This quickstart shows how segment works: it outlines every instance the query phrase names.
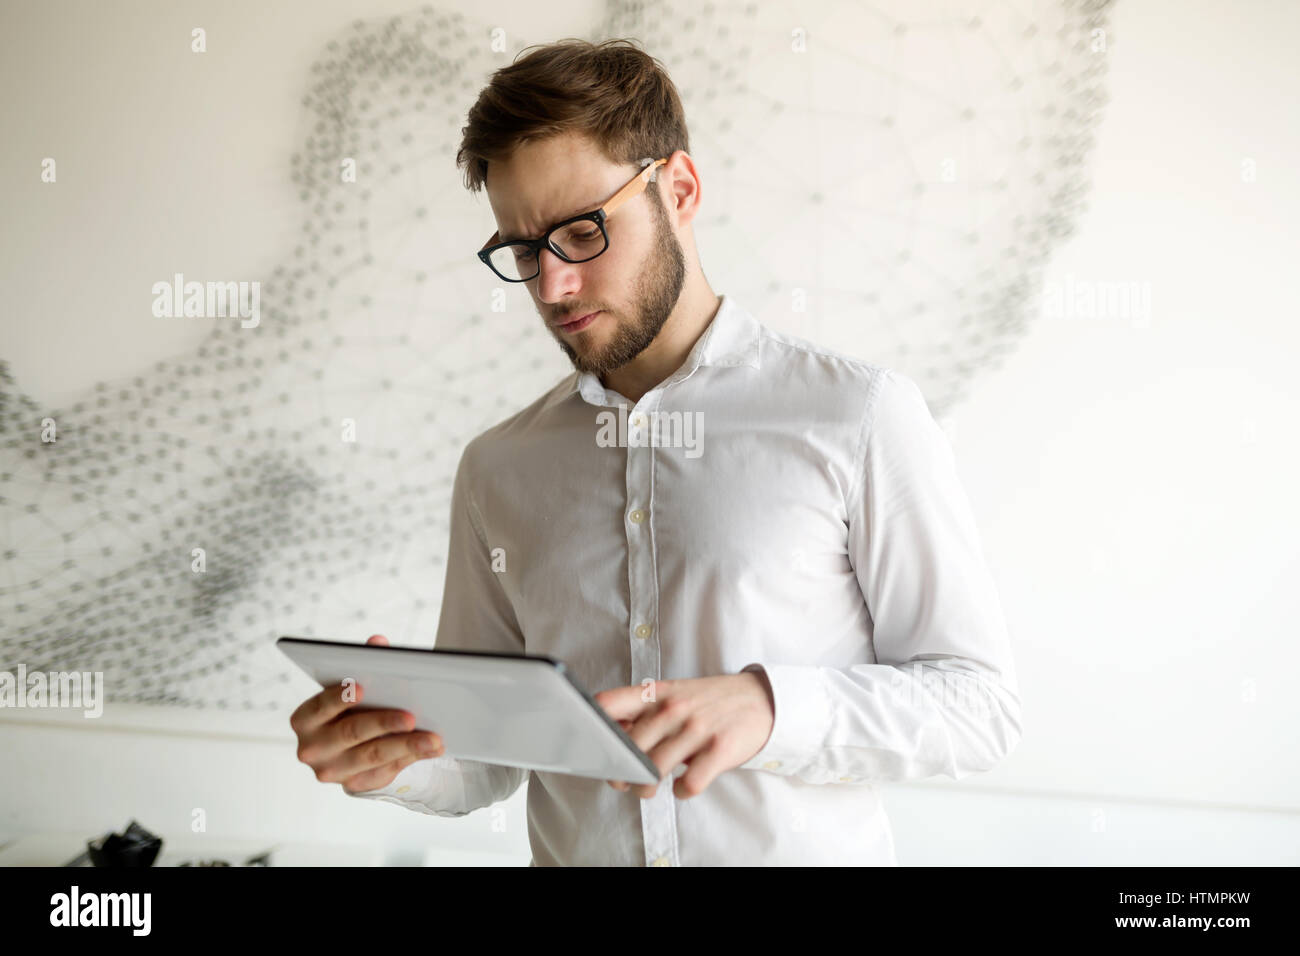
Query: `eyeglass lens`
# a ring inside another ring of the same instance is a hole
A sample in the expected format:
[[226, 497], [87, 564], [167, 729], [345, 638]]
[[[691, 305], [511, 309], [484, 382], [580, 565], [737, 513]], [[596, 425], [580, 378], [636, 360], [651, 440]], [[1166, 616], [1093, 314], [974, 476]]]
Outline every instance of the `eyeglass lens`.
[[[552, 247], [558, 248], [563, 257], [573, 262], [581, 262], [595, 257], [605, 250], [607, 242], [604, 232], [599, 224], [590, 220], [580, 220], [561, 227], [551, 234], [550, 243]], [[538, 255], [524, 243], [514, 243], [496, 249], [490, 256], [491, 266], [507, 280], [518, 281], [530, 279], [539, 273]]]

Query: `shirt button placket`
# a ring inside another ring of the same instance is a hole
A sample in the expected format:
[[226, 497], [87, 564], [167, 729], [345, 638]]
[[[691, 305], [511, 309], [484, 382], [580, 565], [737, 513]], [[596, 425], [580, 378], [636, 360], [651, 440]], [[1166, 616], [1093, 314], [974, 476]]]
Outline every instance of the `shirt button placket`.
[[[631, 675], [632, 684], [644, 686], [644, 682], [658, 680], [662, 677], [657, 619], [657, 572], [653, 539], [654, 503], [652, 499], [652, 479], [655, 450], [646, 439], [647, 408], [659, 400], [661, 391], [653, 390], [645, 395], [628, 416], [628, 438], [626, 474], [627, 520], [625, 524], [629, 581], [629, 612]], [[662, 782], [652, 798], [639, 798], [646, 865], [674, 865], [677, 860], [677, 849], [674, 801], [670, 779]]]

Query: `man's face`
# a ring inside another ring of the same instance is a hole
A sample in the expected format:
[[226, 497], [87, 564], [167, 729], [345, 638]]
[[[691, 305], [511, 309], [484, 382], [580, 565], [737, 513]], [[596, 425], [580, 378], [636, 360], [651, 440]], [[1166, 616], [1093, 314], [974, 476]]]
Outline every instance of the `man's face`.
[[[525, 283], [551, 334], [577, 370], [602, 375], [626, 365], [654, 341], [679, 299], [686, 277], [686, 260], [666, 209], [658, 199], [658, 184], [651, 182], [642, 193], [621, 205], [605, 223], [611, 245], [600, 257], [583, 263], [565, 263], [548, 250], [540, 252], [539, 276]], [[583, 137], [565, 136], [523, 145], [508, 160], [490, 165], [487, 190], [502, 236], [536, 238], [552, 224], [570, 216], [598, 208], [635, 174], [635, 167], [611, 164]], [[558, 326], [595, 310], [602, 313], [580, 331], [568, 332]]]

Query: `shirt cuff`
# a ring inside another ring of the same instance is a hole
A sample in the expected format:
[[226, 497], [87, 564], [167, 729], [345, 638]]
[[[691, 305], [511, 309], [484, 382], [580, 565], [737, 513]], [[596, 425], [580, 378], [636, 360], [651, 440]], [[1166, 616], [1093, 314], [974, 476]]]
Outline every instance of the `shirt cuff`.
[[756, 754], [736, 769], [766, 770], [784, 776], [793, 775], [815, 763], [824, 745], [831, 724], [831, 702], [818, 667], [812, 666], [786, 665], [767, 666], [752, 662], [740, 671], [765, 674], [772, 691], [774, 706], [774, 724], [768, 740]]

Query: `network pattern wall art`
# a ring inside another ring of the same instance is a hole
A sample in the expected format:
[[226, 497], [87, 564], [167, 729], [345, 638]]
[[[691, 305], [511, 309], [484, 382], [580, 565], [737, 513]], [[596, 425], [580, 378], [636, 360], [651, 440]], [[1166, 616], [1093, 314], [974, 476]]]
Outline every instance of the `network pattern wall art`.
[[[244, 710], [287, 708], [292, 668], [272, 646], [278, 634], [360, 640], [379, 630], [398, 643], [432, 644], [441, 594], [450, 490], [461, 448], [474, 435], [524, 406], [570, 371], [525, 293], [495, 281], [472, 254], [495, 227], [485, 198], [467, 195], [453, 161], [466, 111], [491, 72], [529, 46], [561, 37], [516, 37], [504, 26], [427, 6], [398, 17], [347, 24], [313, 66], [305, 88], [303, 146], [286, 164], [285, 188], [301, 198], [300, 239], [259, 280], [259, 322], [218, 321], [201, 347], [118, 380], [94, 382], [68, 407], [49, 407], [23, 388], [21, 369], [0, 366], [0, 669], [103, 671], [108, 700]], [[949, 3], [691, 3], [611, 2], [589, 40], [630, 36], [667, 66], [683, 97], [706, 203], [696, 229], [704, 270], [716, 291], [732, 294], [771, 326], [909, 373], [921, 384], [936, 415], [951, 407], [1017, 342], [1034, 316], [1042, 266], [1080, 219], [1088, 189], [1088, 160], [1103, 108], [1109, 31], [1107, 2], [980, 4], [982, 12], [954, 20]], [[140, 314], [117, 319], [145, 336], [157, 294], [142, 289]], [[184, 263], [159, 262], [160, 278], [184, 271]], [[354, 161], [354, 179], [339, 176], [344, 159]]]

